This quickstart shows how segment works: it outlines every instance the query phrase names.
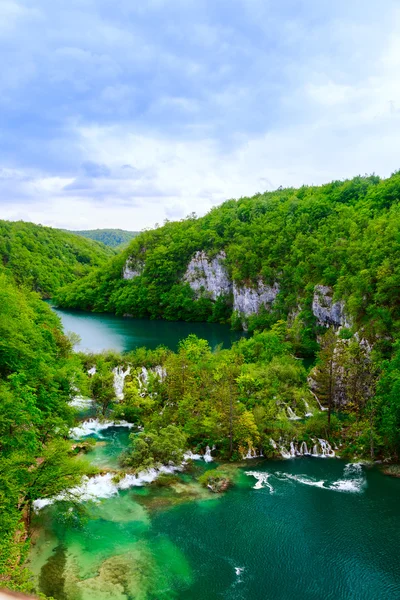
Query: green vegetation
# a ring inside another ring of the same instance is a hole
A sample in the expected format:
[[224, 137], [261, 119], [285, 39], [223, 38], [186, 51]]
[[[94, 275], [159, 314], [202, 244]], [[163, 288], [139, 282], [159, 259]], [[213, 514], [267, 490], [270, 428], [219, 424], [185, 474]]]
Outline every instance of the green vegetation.
[[[190, 260], [196, 251], [203, 250], [211, 257], [223, 250], [226, 254], [225, 264], [233, 281], [251, 286], [260, 278], [269, 286], [278, 281], [280, 292], [272, 311], [265, 311], [249, 319], [249, 330], [268, 328], [276, 321], [292, 315], [298, 326], [297, 349], [310, 355], [316, 350], [315, 337], [317, 332], [311, 307], [314, 285], [321, 284], [332, 286], [335, 298], [343, 300], [357, 330], [361, 329], [367, 338], [389, 348], [392, 338], [400, 333], [400, 305], [395, 294], [400, 286], [400, 173], [396, 173], [385, 181], [376, 176], [357, 177], [344, 182], [336, 181], [323, 186], [281, 189], [238, 200], [229, 200], [202, 218], [191, 217], [180, 222], [170, 222], [159, 228], [139, 234], [124, 252], [87, 277], [59, 291], [57, 301], [60, 306], [153, 318], [226, 321], [231, 316], [237, 324], [237, 315], [232, 315], [232, 297], [221, 298], [215, 302], [206, 294], [197, 299], [189, 285], [181, 281]], [[130, 264], [141, 275], [129, 280], [122, 279], [123, 267], [129, 256]]]
[[118, 229], [96, 229], [94, 230], [86, 230], [72, 231], [74, 234], [103, 243], [107, 246], [114, 248], [125, 246], [135, 237], [140, 233]]
[[224, 491], [228, 488], [231, 483], [228, 473], [221, 469], [217, 468], [217, 469], [208, 470], [199, 477], [198, 480], [201, 484], [208, 488], [215, 493], [220, 493]]
[[72, 282], [88, 274], [93, 267], [99, 267], [114, 254], [114, 251], [96, 242], [77, 237], [73, 234], [48, 227], [20, 221], [16, 222], [0, 221], [0, 270], [12, 275], [16, 283], [38, 292], [42, 297], [49, 298], [61, 286]]
[[17, 289], [5, 274], [0, 274], [0, 587], [6, 586], [26, 591], [31, 589], [26, 572], [22, 566], [28, 548], [27, 537], [33, 502], [38, 498], [49, 498], [78, 483], [88, 469], [85, 463], [73, 456], [70, 444], [66, 439], [74, 418], [74, 411], [68, 406], [73, 382], [78, 383], [80, 376], [80, 363], [71, 351], [71, 343], [61, 332], [58, 318], [37, 294]]

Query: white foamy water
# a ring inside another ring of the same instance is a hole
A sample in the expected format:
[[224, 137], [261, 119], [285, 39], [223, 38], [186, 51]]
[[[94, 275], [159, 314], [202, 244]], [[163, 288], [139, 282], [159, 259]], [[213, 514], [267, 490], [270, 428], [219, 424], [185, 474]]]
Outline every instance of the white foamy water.
[[297, 415], [296, 415], [290, 406], [287, 406], [287, 408], [288, 416], [289, 420], [299, 420], [302, 418]]
[[68, 401], [69, 406], [80, 409], [90, 408], [93, 404], [93, 400], [91, 398], [87, 398], [82, 396], [75, 396], [69, 403]]
[[124, 372], [123, 366], [119, 366], [114, 368], [112, 372], [113, 372], [114, 376], [114, 388], [115, 394], [117, 399], [121, 401], [124, 399], [124, 393], [123, 393], [125, 378], [130, 374], [131, 368], [129, 365]]
[[266, 472], [250, 471], [246, 471], [245, 474], [249, 476], [253, 476], [257, 481], [253, 488], [256, 489], [268, 488], [272, 494], [274, 492], [274, 488], [272, 486], [269, 482], [269, 478], [273, 475], [270, 473]]
[[212, 449], [207, 445], [205, 453], [203, 454], [194, 453], [190, 450], [189, 450], [184, 453], [184, 459], [185, 461], [190, 460], [203, 460], [206, 462], [213, 462], [213, 458], [211, 454], [212, 451], [216, 449], [214, 445]]
[[141, 472], [136, 475], [126, 475], [117, 483], [113, 482], [114, 473], [108, 473], [89, 478], [85, 476], [83, 477], [80, 485], [70, 489], [52, 498], [38, 499], [34, 501], [33, 506], [34, 510], [38, 511], [56, 501], [69, 500], [73, 500], [81, 502], [86, 501], [96, 501], [117, 495], [120, 490], [125, 490], [134, 487], [142, 486], [155, 480], [160, 474], [165, 473], [171, 474], [179, 470], [182, 467], [166, 466], [162, 466], [158, 469], [151, 469]]
[[80, 438], [92, 435], [98, 435], [101, 430], [107, 429], [111, 427], [125, 427], [132, 428], [133, 424], [123, 420], [121, 421], [111, 421], [107, 420], [101, 421], [97, 419], [90, 419], [82, 422], [80, 425], [75, 427], [70, 430], [70, 437], [74, 439], [80, 439]]
[[363, 473], [362, 465], [359, 463], [349, 463], [344, 467], [343, 478], [331, 482], [324, 480], [319, 480], [307, 475], [301, 474], [300, 475], [282, 472], [278, 472], [272, 473], [268, 472], [248, 471], [244, 473], [257, 479], [254, 489], [268, 488], [272, 494], [274, 489], [269, 480], [273, 477], [282, 482], [287, 481], [292, 481], [301, 484], [326, 490], [350, 493], [361, 493], [366, 485], [366, 480]]

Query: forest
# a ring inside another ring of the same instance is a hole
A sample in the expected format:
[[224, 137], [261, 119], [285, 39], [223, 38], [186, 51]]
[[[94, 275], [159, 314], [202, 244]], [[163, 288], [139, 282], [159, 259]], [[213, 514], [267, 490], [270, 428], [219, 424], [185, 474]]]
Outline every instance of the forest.
[[74, 234], [103, 243], [107, 246], [114, 248], [120, 248], [126, 246], [132, 239], [138, 235], [138, 232], [127, 231], [119, 229], [97, 229], [93, 230], [86, 230], [72, 231]]
[[38, 292], [43, 298], [50, 298], [60, 286], [70, 283], [88, 274], [93, 267], [99, 267], [115, 253], [112, 249], [96, 242], [82, 238], [70, 233], [55, 229], [21, 221], [14, 222], [6, 221], [0, 221], [0, 271], [11, 275], [16, 283]]
[[[167, 222], [160, 228], [143, 232], [134, 239], [126, 249], [83, 279], [58, 290], [55, 299], [59, 306], [119, 314], [130, 314], [140, 318], [229, 322], [236, 327], [239, 321], [232, 309], [232, 297], [222, 295], [215, 301], [206, 294], [198, 296], [182, 278], [189, 262], [197, 251], [203, 251], [212, 257], [223, 251], [226, 256], [224, 263], [232, 281], [240, 285], [255, 286], [260, 278], [267, 285], [278, 284], [280, 291], [272, 309], [248, 318], [249, 331], [270, 327], [277, 321], [296, 313], [302, 352], [312, 354], [315, 350], [316, 328], [310, 311], [314, 285], [326, 285], [333, 289], [335, 299], [343, 300], [354, 325], [354, 331], [362, 331], [364, 337], [391, 351], [391, 343], [399, 334], [400, 319], [398, 295], [400, 284], [400, 172], [387, 179], [381, 179], [375, 175], [334, 182], [322, 186], [281, 189], [247, 198], [227, 201], [200, 219], [192, 215], [179, 222]], [[125, 263], [138, 273], [136, 277], [124, 280], [122, 273]]]
[[[28, 551], [33, 502], [39, 498], [48, 499], [78, 484], [83, 476], [97, 473], [84, 458], [89, 446], [76, 449], [69, 435], [78, 415], [71, 401], [78, 395], [94, 399], [98, 419], [122, 420], [136, 425], [120, 464], [126, 473], [135, 473], [164, 464], [180, 465], [186, 453], [212, 453], [221, 462], [240, 461], [246, 456], [277, 457], [293, 448], [321, 448], [325, 442], [344, 458], [397, 463], [400, 452], [399, 226], [400, 173], [384, 180], [371, 176], [315, 187], [281, 190], [225, 203], [201, 218], [191, 217], [138, 235], [121, 253], [75, 235], [24, 223], [1, 223], [0, 328], [0, 581], [16, 590], [35, 591], [23, 563]], [[270, 310], [263, 310], [247, 319], [248, 334], [227, 349], [212, 350], [207, 342], [193, 335], [182, 341], [175, 352], [161, 346], [155, 350], [140, 348], [123, 355], [111, 351], [96, 355], [73, 352], [74, 340], [62, 331], [60, 320], [42, 298], [54, 298], [60, 306], [133, 315], [137, 317], [228, 322], [235, 328], [242, 324], [232, 309], [232, 298], [221, 296], [216, 301], [206, 294], [197, 295], [182, 279], [191, 256], [200, 249], [212, 257], [223, 250], [230, 277], [239, 284], [256, 285], [260, 278], [268, 284], [279, 283], [278, 299]], [[343, 300], [351, 321], [344, 327], [325, 327], [317, 322], [311, 306], [315, 285], [331, 286], [334, 300]], [[123, 393], [119, 398], [115, 386], [115, 369], [125, 370]], [[123, 280], [122, 273], [127, 261], [138, 276]]]

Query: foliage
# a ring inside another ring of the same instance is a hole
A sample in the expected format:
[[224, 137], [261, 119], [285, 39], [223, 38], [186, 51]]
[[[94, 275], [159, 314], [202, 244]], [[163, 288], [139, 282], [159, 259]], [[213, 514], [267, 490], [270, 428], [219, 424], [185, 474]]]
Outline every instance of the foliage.
[[31, 289], [40, 293], [42, 297], [48, 298], [60, 287], [81, 278], [89, 273], [92, 268], [100, 266], [113, 255], [114, 251], [96, 242], [79, 237], [71, 233], [48, 227], [20, 221], [16, 222], [0, 221], [0, 264], [3, 271], [13, 276], [16, 283], [24, 285]]
[[139, 232], [135, 232], [118, 229], [96, 229], [94, 230], [86, 230], [72, 231], [74, 234], [103, 243], [107, 246], [114, 248], [128, 244], [131, 240], [139, 234]]
[[[378, 340], [383, 349], [390, 350], [390, 339], [400, 332], [400, 305], [393, 293], [400, 286], [400, 204], [400, 172], [385, 180], [373, 175], [329, 183], [324, 186], [281, 189], [236, 201], [231, 199], [198, 220], [192, 216], [179, 222], [168, 222], [161, 228], [140, 233], [121, 254], [83, 280], [64, 288], [56, 294], [60, 306], [127, 314], [142, 317], [191, 320], [218, 320], [226, 322], [233, 308], [228, 298], [220, 307], [221, 299], [215, 303], [205, 295], [197, 299], [189, 285], [181, 281], [190, 260], [196, 251], [203, 250], [211, 257], [223, 250], [226, 254], [225, 264], [232, 280], [238, 284], [255, 285], [260, 276], [266, 284], [279, 283], [280, 291], [272, 312], [262, 311], [249, 319], [249, 330], [268, 328], [277, 320], [290, 318], [293, 328], [293, 339], [296, 349], [310, 355], [317, 350], [315, 339], [317, 332], [311, 309], [313, 290], [316, 283], [333, 287], [334, 298], [343, 298], [356, 328], [362, 328], [367, 339]], [[121, 278], [123, 266], [129, 258], [129, 264], [141, 274], [129, 281]], [[232, 314], [233, 324], [238, 324], [238, 315]]]
[[72, 354], [70, 341], [61, 332], [59, 319], [37, 294], [18, 289], [5, 274], [0, 274], [0, 540], [0, 581], [3, 585], [28, 592], [32, 590], [22, 565], [27, 549], [26, 539], [33, 502], [38, 498], [46, 498], [56, 495], [68, 487], [76, 485], [88, 470], [86, 464], [72, 456], [70, 443], [64, 440], [73, 421], [74, 411], [67, 405], [72, 393], [72, 384], [80, 367], [79, 360]]
[[208, 470], [198, 477], [198, 481], [205, 487], [210, 488], [213, 492], [218, 493], [226, 490], [231, 483], [231, 481], [227, 472], [218, 468], [216, 469]]
[[130, 435], [131, 445], [129, 450], [123, 457], [122, 462], [123, 466], [128, 466], [136, 470], [152, 468], [167, 464], [179, 465], [182, 461], [184, 452], [186, 447], [187, 437], [180, 429], [173, 425], [168, 425], [164, 428], [161, 428], [157, 431], [142, 432], [138, 434], [134, 433]]

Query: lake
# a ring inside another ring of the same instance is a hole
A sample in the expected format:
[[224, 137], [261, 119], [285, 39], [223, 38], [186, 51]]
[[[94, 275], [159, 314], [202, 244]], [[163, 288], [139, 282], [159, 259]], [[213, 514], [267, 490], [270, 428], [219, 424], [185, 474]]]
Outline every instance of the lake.
[[[61, 600], [392, 600], [400, 598], [400, 480], [384, 476], [377, 467], [348, 463], [336, 458], [294, 458], [287, 460], [250, 460], [231, 466], [234, 486], [222, 495], [216, 495], [200, 485], [196, 478], [206, 469], [215, 467], [215, 463], [196, 461], [191, 472], [178, 474], [172, 487], [161, 487], [121, 475], [121, 481], [112, 480], [119, 467], [118, 458], [126, 447], [130, 430], [126, 427], [105, 426], [93, 420], [93, 434], [98, 443], [88, 458], [102, 473], [83, 485], [84, 499], [73, 507], [67, 501], [58, 501], [38, 511], [33, 523], [36, 531], [28, 565], [43, 592]], [[153, 348], [161, 343], [174, 349], [180, 340], [192, 332], [207, 339], [213, 347], [221, 343], [228, 347], [237, 336], [221, 325], [139, 320], [96, 314], [57, 310], [66, 331], [74, 331], [82, 337], [80, 347], [95, 352], [110, 348], [124, 352], [143, 345]]]
[[[196, 483], [196, 476], [206, 468], [213, 468], [215, 463], [196, 462], [197, 472], [179, 475], [180, 481], [171, 488], [158, 488], [154, 485], [119, 490], [107, 475], [102, 475], [91, 489], [99, 503], [82, 503], [88, 510], [88, 519], [79, 524], [68, 520], [71, 513], [62, 502], [42, 509], [35, 520], [41, 532], [31, 553], [30, 567], [40, 582], [42, 590], [64, 600], [221, 600], [392, 600], [400, 598], [400, 566], [399, 555], [400, 533], [400, 481], [383, 476], [378, 469], [339, 460], [308, 457], [288, 460], [248, 461], [235, 468], [235, 486], [224, 495], [216, 496]], [[128, 431], [120, 426], [95, 432], [100, 444], [91, 459], [99, 468], [117, 466], [116, 457], [126, 444]]]
[[81, 337], [81, 342], [75, 346], [76, 350], [95, 353], [110, 349], [120, 352], [126, 352], [142, 346], [153, 349], [160, 345], [164, 345], [173, 350], [177, 348], [179, 341], [185, 338], [190, 334], [195, 334], [199, 337], [207, 340], [213, 349], [221, 343], [227, 349], [244, 334], [243, 333], [230, 331], [229, 326], [213, 323], [200, 323], [176, 322], [160, 320], [143, 320], [126, 317], [119, 317], [109, 314], [67, 310], [63, 310], [52, 307], [61, 319], [65, 333], [71, 331], [77, 333]]

